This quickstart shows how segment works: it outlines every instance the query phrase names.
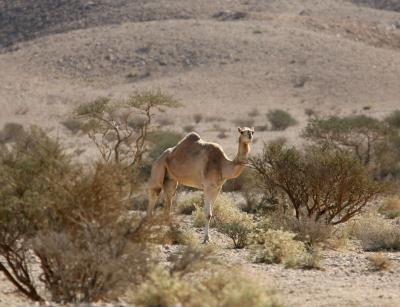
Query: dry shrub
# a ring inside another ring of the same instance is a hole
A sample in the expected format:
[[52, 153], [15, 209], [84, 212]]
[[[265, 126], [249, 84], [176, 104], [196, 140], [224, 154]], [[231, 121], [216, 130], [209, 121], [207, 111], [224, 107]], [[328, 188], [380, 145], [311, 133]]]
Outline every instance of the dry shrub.
[[[117, 164], [96, 164], [91, 170], [86, 170], [80, 165], [73, 164], [57, 142], [50, 139], [40, 129], [32, 129], [24, 138], [9, 149], [3, 147], [0, 151], [0, 253], [5, 262], [0, 264], [0, 269], [19, 291], [32, 300], [43, 301], [44, 297], [39, 290], [39, 278], [55, 302], [88, 302], [113, 298], [131, 282], [140, 282], [152, 261], [151, 250], [145, 242], [145, 237], [139, 237], [138, 226], [142, 225], [139, 220], [131, 220], [125, 201], [128, 189], [124, 173]], [[42, 274], [38, 277], [33, 271], [38, 265]]]
[[197, 113], [193, 115], [193, 118], [196, 124], [200, 123], [203, 119], [203, 115], [199, 113]]
[[[221, 232], [232, 238], [235, 248], [243, 248], [247, 243], [248, 237], [254, 227], [254, 224], [250, 216], [245, 213], [240, 211], [239, 209], [227, 195], [220, 194], [212, 207], [213, 217], [210, 223], [210, 227], [216, 227]], [[203, 209], [203, 208], [197, 206], [196, 209], [193, 213], [195, 227], [204, 227], [206, 220]]]
[[263, 153], [250, 159], [250, 163], [258, 175], [257, 183], [265, 195], [273, 195], [277, 193], [284, 195], [294, 210], [298, 221], [303, 216], [313, 217], [317, 221], [325, 220], [327, 224], [336, 225], [347, 221], [361, 212], [367, 205], [381, 194], [386, 191], [386, 184], [371, 179], [367, 169], [348, 152], [336, 150], [329, 147], [308, 147], [302, 152], [293, 147], [287, 149], [283, 144], [273, 143], [264, 147]]
[[365, 216], [354, 222], [352, 226], [352, 235], [359, 239], [364, 250], [368, 251], [385, 250], [400, 250], [400, 230], [398, 226], [383, 218], [377, 215], [371, 215]]
[[383, 203], [379, 209], [379, 212], [389, 218], [393, 218], [400, 217], [400, 196], [392, 196], [385, 199], [384, 199]]
[[193, 246], [198, 244], [198, 239], [196, 233], [192, 230], [183, 230], [176, 226], [177, 225], [172, 224], [168, 228], [164, 236], [163, 237], [162, 243], [164, 244], [183, 245]]
[[297, 267], [302, 266], [307, 256], [307, 251], [303, 242], [293, 240], [296, 234], [281, 230], [273, 230], [271, 229], [260, 235], [256, 239], [260, 245], [253, 247], [254, 259], [257, 262], [274, 263], [283, 264], [287, 267]]
[[287, 112], [283, 110], [277, 109], [278, 110], [273, 110], [269, 111], [266, 115], [271, 125], [271, 129], [274, 130], [278, 131], [282, 131], [288, 128], [289, 127], [297, 124], [297, 121]]
[[141, 285], [136, 295], [130, 299], [135, 302], [138, 306], [161, 306], [165, 307], [174, 306], [205, 306], [209, 307], [214, 306], [230, 307], [253, 306], [259, 307], [280, 306], [273, 291], [266, 289], [262, 283], [249, 277], [239, 270], [221, 269], [209, 276], [200, 279], [196, 278], [182, 280], [180, 276], [169, 272], [165, 269], [158, 267], [153, 272], [147, 282]]
[[277, 212], [272, 214], [270, 220], [271, 225], [273, 229], [282, 229], [296, 234], [296, 239], [312, 245], [325, 242], [331, 238], [332, 238], [334, 230], [333, 226], [326, 223], [326, 220], [322, 219], [317, 220], [313, 217], [303, 216], [298, 219], [292, 215], [285, 213], [281, 212]]
[[203, 197], [201, 192], [192, 192], [178, 198], [176, 202], [176, 209], [179, 214], [191, 215], [196, 209], [201, 207], [203, 202]]
[[386, 257], [383, 253], [376, 253], [378, 254], [374, 254], [367, 257], [371, 266], [374, 271], [384, 271], [389, 270], [392, 266], [393, 264], [390, 259]]

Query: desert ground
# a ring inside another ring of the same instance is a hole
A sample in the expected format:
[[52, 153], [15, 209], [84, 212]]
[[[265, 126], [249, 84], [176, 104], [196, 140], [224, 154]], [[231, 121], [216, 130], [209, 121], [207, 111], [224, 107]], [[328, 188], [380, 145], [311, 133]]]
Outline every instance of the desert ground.
[[[291, 144], [300, 146], [305, 142], [299, 135], [310, 117], [307, 110], [319, 116], [363, 114], [381, 119], [400, 107], [400, 12], [396, 6], [379, 9], [366, 5], [369, 1], [331, 0], [201, 0], [91, 0], [56, 1], [44, 0], [0, 0], [0, 127], [8, 123], [18, 123], [26, 127], [38, 125], [60, 140], [70, 153], [80, 149], [82, 160], [93, 159], [96, 153], [87, 136], [72, 133], [62, 124], [79, 104], [102, 96], [123, 100], [136, 90], [160, 89], [180, 100], [184, 106], [157, 115], [158, 125], [164, 129], [184, 134], [189, 130], [196, 131], [204, 139], [221, 144], [228, 156], [233, 157], [237, 149], [237, 126], [252, 126], [256, 128], [252, 154], [260, 152], [264, 143], [282, 136]], [[211, 229], [220, 257], [229, 263], [241, 265], [249, 272], [268, 282], [277, 292], [284, 306], [398, 306], [400, 299], [400, 253], [384, 252], [394, 265], [390, 271], [371, 271], [367, 258], [370, 254], [354, 243], [351, 248], [342, 250], [328, 249], [322, 252], [322, 270], [287, 269], [277, 264], [255, 264], [248, 260], [247, 249], [234, 250], [229, 238]], [[282, 109], [290, 113], [299, 123], [283, 131], [270, 131], [265, 113], [274, 109]], [[0, 306], [31, 305], [29, 301], [17, 293], [4, 277], [0, 276]], [[187, 217], [178, 216], [177, 220], [185, 227], [192, 227]], [[196, 232], [200, 239], [202, 230], [198, 228]], [[194, 115], [202, 116], [197, 122]]]

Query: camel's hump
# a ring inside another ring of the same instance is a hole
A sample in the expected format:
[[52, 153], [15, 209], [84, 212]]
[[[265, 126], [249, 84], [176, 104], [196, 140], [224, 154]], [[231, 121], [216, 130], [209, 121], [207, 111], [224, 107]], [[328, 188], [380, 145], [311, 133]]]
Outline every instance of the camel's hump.
[[195, 142], [200, 140], [200, 136], [196, 132], [192, 132], [188, 134], [182, 139], [182, 141], [186, 141]]

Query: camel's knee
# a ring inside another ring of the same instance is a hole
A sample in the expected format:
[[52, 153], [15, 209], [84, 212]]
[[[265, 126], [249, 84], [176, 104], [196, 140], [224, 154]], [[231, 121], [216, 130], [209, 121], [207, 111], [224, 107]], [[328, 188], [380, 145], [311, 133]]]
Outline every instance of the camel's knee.
[[170, 179], [165, 179], [163, 185], [163, 190], [166, 195], [168, 198], [172, 198], [175, 196], [177, 187], [177, 181]]

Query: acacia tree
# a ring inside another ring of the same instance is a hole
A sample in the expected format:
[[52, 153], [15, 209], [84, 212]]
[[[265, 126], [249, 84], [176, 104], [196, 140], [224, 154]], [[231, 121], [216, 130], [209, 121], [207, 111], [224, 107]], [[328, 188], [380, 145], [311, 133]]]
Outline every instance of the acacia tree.
[[123, 163], [129, 166], [133, 166], [135, 170], [139, 169], [144, 154], [146, 150], [145, 146], [149, 130], [151, 126], [153, 117], [156, 112], [164, 112], [166, 108], [175, 108], [181, 106], [180, 102], [169, 95], [164, 94], [159, 91], [145, 91], [133, 93], [126, 101], [112, 101], [108, 98], [99, 98], [93, 101], [79, 106], [75, 111], [78, 118], [84, 120], [83, 129], [87, 132], [89, 137], [96, 146], [105, 162], [113, 161], [118, 164]]
[[334, 225], [345, 222], [362, 211], [365, 206], [385, 191], [385, 185], [371, 179], [365, 167], [350, 154], [345, 151], [340, 151], [327, 147], [308, 147], [303, 153], [294, 148], [287, 148], [277, 143], [264, 146], [263, 153], [250, 159], [250, 164], [258, 174], [258, 183], [265, 193], [279, 192], [285, 195], [293, 207], [298, 220], [304, 215], [316, 220], [325, 219], [326, 223]]
[[362, 115], [339, 118], [335, 116], [324, 119], [316, 119], [309, 122], [302, 134], [305, 138], [313, 141], [320, 145], [330, 146], [338, 150], [346, 150], [352, 152], [357, 159], [364, 165], [371, 169], [376, 177], [386, 177], [387, 174], [391, 173], [395, 174], [399, 164], [400, 148], [400, 137], [397, 131], [390, 125], [386, 122], [382, 121]]

